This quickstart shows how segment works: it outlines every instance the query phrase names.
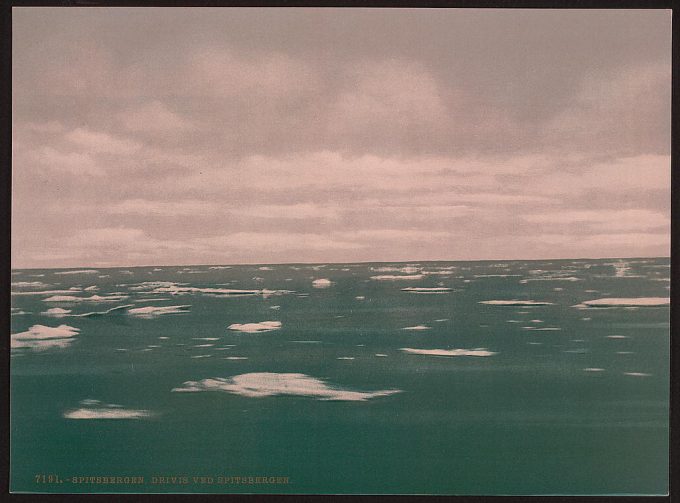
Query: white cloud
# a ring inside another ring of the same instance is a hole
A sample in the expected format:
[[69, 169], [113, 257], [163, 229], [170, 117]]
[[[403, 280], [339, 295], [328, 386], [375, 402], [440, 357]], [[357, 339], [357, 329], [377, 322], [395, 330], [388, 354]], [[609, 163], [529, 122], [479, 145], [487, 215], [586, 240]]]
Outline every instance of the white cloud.
[[141, 144], [132, 140], [117, 137], [107, 133], [90, 130], [86, 128], [76, 128], [65, 135], [66, 140], [89, 153], [98, 153], [127, 155], [135, 153], [141, 148]]
[[125, 110], [119, 114], [119, 118], [126, 129], [136, 132], [159, 133], [175, 133], [184, 132], [195, 128], [194, 124], [171, 110], [160, 101], [155, 100], [150, 102], [145, 103], [137, 108]]

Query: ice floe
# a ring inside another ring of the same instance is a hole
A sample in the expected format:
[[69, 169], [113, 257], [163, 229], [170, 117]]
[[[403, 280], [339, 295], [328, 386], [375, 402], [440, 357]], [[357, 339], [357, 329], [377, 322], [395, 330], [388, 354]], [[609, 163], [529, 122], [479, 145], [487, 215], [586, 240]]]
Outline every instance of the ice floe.
[[602, 308], [625, 307], [660, 307], [670, 305], [670, 297], [639, 297], [637, 298], [604, 298], [584, 301], [581, 303], [571, 307], [584, 308]]
[[63, 414], [63, 418], [70, 419], [84, 420], [91, 419], [134, 419], [134, 420], [147, 418], [151, 415], [148, 410], [136, 409], [128, 409], [116, 404], [106, 404], [96, 400], [84, 400], [80, 403], [83, 407], [67, 411]]
[[264, 321], [264, 322], [240, 324], [236, 323], [229, 325], [227, 328], [231, 330], [243, 332], [248, 333], [258, 333], [271, 331], [280, 329], [283, 324], [279, 321]]
[[638, 372], [624, 372], [623, 374], [628, 376], [639, 377], [648, 377], [652, 375], [653, 374]]
[[85, 274], [98, 274], [99, 272], [98, 270], [90, 269], [83, 269], [81, 270], [73, 270], [56, 272], [53, 274], [58, 275], [66, 275]]
[[321, 279], [316, 279], [312, 281], [312, 286], [315, 288], [326, 288], [330, 287], [333, 283], [330, 279], [324, 278], [319, 278]]
[[31, 282], [20, 281], [18, 282], [11, 282], [11, 286], [17, 288], [46, 288], [48, 285], [44, 283], [39, 281]]
[[431, 327], [424, 325], [417, 325], [415, 326], [411, 326], [402, 328], [402, 330], [407, 330], [418, 331], [427, 330], [431, 329]]
[[173, 392], [194, 392], [215, 391], [226, 392], [252, 398], [280, 395], [287, 395], [309, 397], [321, 400], [346, 401], [363, 401], [374, 398], [391, 395], [401, 391], [396, 389], [367, 392], [348, 390], [329, 385], [322, 380], [300, 373], [276, 373], [263, 372], [242, 374], [229, 378], [222, 378], [204, 379], [200, 381], [185, 381], [182, 386], [172, 389]]
[[145, 306], [145, 307], [129, 309], [128, 314], [135, 317], [144, 318], [154, 318], [162, 315], [171, 314], [177, 314], [188, 313], [187, 309], [192, 306], [188, 305], [175, 305], [173, 306]]
[[449, 350], [445, 349], [424, 349], [404, 348], [400, 348], [401, 351], [413, 354], [454, 357], [457, 356], [466, 356], [485, 357], [498, 354], [495, 352], [491, 352], [483, 348], [474, 349], [470, 350], [466, 349], [453, 349]]
[[420, 267], [407, 266], [403, 267], [398, 267], [386, 266], [384, 267], [371, 267], [371, 270], [375, 272], [397, 272], [405, 274], [412, 274], [419, 273], [421, 269]]
[[54, 348], [63, 348], [68, 346], [74, 341], [73, 337], [77, 335], [81, 329], [62, 324], [56, 327], [51, 327], [37, 324], [30, 327], [27, 331], [15, 334], [11, 334], [11, 348], [16, 349], [25, 348], [39, 351]]
[[81, 297], [65, 295], [56, 295], [42, 300], [45, 302], [76, 303], [81, 302], [102, 303], [107, 302], [116, 302], [128, 298], [126, 295], [108, 295], [104, 296], [94, 295], [90, 297]]
[[448, 293], [452, 291], [452, 289], [447, 287], [408, 287], [400, 289], [403, 291], [418, 294], [439, 294]]
[[490, 300], [486, 301], [479, 301], [480, 304], [494, 305], [505, 306], [540, 306], [553, 305], [553, 303], [545, 301], [523, 300]]
[[378, 281], [396, 281], [405, 280], [410, 281], [415, 280], [419, 280], [423, 279], [424, 275], [422, 274], [415, 274], [413, 275], [381, 275], [371, 276], [370, 279]]

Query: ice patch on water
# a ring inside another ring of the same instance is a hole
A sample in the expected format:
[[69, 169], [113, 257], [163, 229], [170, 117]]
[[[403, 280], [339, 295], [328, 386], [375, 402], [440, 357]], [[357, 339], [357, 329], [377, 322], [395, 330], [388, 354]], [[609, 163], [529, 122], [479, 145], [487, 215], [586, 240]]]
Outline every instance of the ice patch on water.
[[420, 280], [425, 276], [422, 274], [416, 274], [414, 275], [381, 275], [371, 276], [370, 279], [380, 281], [390, 281], [409, 280], [407, 281], [416, 280]]
[[600, 308], [623, 307], [660, 307], [670, 305], [670, 297], [639, 297], [637, 298], [604, 298], [585, 301], [571, 307], [584, 308]]
[[279, 321], [263, 321], [265, 322], [240, 324], [236, 323], [229, 325], [231, 326], [226, 327], [231, 330], [243, 332], [248, 333], [258, 333], [271, 331], [280, 329], [283, 324]]
[[162, 315], [171, 314], [177, 314], [188, 313], [187, 309], [192, 306], [188, 305], [175, 305], [173, 306], [145, 306], [145, 307], [129, 309], [128, 314], [135, 317], [144, 318], [154, 318]]
[[191, 358], [196, 359], [203, 358], [207, 358], [213, 356], [209, 354], [205, 354], [207, 355], [199, 355], [191, 356]]
[[600, 368], [584, 368], [583, 371], [588, 372], [602, 372], [606, 369]]
[[97, 400], [85, 400], [80, 403], [86, 407], [67, 411], [63, 415], [64, 418], [71, 419], [85, 420], [90, 419], [134, 419], [134, 420], [147, 418], [151, 415], [148, 410], [136, 409], [126, 409], [116, 404], [104, 404]]
[[216, 270], [220, 270], [229, 269], [233, 268], [230, 266], [210, 266], [209, 269]]
[[402, 330], [411, 330], [416, 331], [427, 330], [431, 329], [431, 327], [423, 325], [418, 325], [414, 326], [411, 326], [402, 328]]
[[353, 360], [356, 358], [354, 357], [348, 357], [344, 356], [346, 357], [337, 357], [338, 360]]
[[498, 354], [495, 352], [491, 352], [483, 348], [470, 350], [464, 349], [453, 349], [449, 350], [443, 349], [424, 349], [404, 348], [400, 348], [401, 351], [413, 354], [429, 355], [434, 356], [445, 356], [449, 357], [460, 356], [465, 356], [486, 357]]
[[69, 346], [74, 341], [73, 337], [79, 333], [80, 329], [63, 324], [56, 327], [51, 327], [37, 324], [30, 327], [28, 331], [15, 334], [11, 334], [11, 348], [16, 349], [20, 349], [25, 348], [40, 351], [52, 348], [64, 348]]
[[553, 303], [544, 301], [524, 300], [490, 300], [486, 301], [479, 301], [480, 304], [494, 305], [505, 306], [540, 306], [553, 305]]
[[208, 347], [212, 347], [215, 345], [212, 343], [205, 343], [207, 344], [202, 344], [194, 345], [193, 347], [199, 348]]
[[451, 292], [452, 290], [451, 288], [443, 287], [407, 287], [400, 290], [405, 291], [410, 293], [421, 294], [442, 294]]
[[385, 354], [378, 353], [374, 355], [377, 357], [386, 357], [389, 355]]
[[275, 373], [263, 372], [237, 375], [231, 378], [218, 378], [184, 382], [182, 386], [172, 389], [173, 392], [192, 392], [215, 391], [226, 392], [252, 398], [280, 395], [287, 395], [309, 397], [321, 400], [354, 401], [363, 401], [378, 397], [391, 395], [402, 391], [397, 389], [368, 392], [354, 391], [331, 386], [322, 380], [300, 373]]
[[20, 281], [18, 282], [11, 282], [11, 286], [13, 287], [20, 288], [46, 288], [48, 285], [39, 281], [31, 282]]
[[610, 335], [606, 337], [610, 339], [625, 339], [629, 338], [628, 336], [620, 335]]
[[288, 342], [292, 342], [295, 343], [314, 344], [321, 343], [321, 341], [315, 340], [292, 340]]
[[375, 272], [397, 272], [405, 274], [413, 274], [417, 273], [422, 269], [419, 267], [408, 266], [402, 267], [396, 267], [386, 266], [384, 267], [379, 267], [375, 268], [371, 267], [371, 270]]
[[245, 360], [249, 359], [247, 357], [235, 356], [229, 356], [222, 359], [231, 360]]
[[68, 309], [56, 308], [51, 308], [40, 314], [42, 314], [48, 316], [58, 317], [62, 317], [66, 316], [70, 313], [72, 312], [72, 311]]
[[34, 291], [22, 291], [18, 292], [16, 291], [12, 291], [11, 294], [15, 296], [32, 296], [47, 295], [70, 294], [81, 290], [78, 288], [74, 287], [69, 289], [52, 290]]
[[473, 275], [473, 277], [478, 278], [497, 278], [516, 277], [521, 277], [521, 275], [519, 274], [480, 274], [478, 275]]
[[321, 279], [316, 279], [312, 281], [312, 286], [315, 288], [326, 288], [330, 287], [333, 283], [330, 279], [324, 278], [319, 278]]
[[98, 270], [90, 269], [83, 269], [81, 270], [75, 270], [56, 272], [53, 274], [58, 275], [66, 275], [85, 274], [98, 274], [99, 272]]
[[365, 300], [365, 296], [356, 296], [355, 299], [358, 300]]
[[648, 377], [652, 375], [653, 374], [648, 373], [636, 372], [623, 372], [624, 375], [632, 376], [637, 377]]
[[128, 298], [128, 296], [124, 295], [110, 295], [104, 296], [94, 295], [90, 297], [80, 297], [64, 295], [56, 295], [42, 300], [45, 302], [54, 302], [69, 303], [88, 302], [97, 303], [112, 302], [116, 302]]
[[200, 340], [211, 341], [215, 341], [219, 340], [219, 337], [193, 337], [192, 340]]

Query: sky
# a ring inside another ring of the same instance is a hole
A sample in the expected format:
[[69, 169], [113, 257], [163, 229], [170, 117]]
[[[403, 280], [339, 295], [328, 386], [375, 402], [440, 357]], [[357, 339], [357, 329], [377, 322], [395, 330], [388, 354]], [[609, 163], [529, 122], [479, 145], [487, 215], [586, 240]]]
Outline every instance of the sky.
[[13, 8], [13, 50], [12, 266], [16, 268], [263, 263], [529, 259], [669, 256], [670, 248], [671, 11], [667, 10], [598, 10], [265, 8], [33, 8]]

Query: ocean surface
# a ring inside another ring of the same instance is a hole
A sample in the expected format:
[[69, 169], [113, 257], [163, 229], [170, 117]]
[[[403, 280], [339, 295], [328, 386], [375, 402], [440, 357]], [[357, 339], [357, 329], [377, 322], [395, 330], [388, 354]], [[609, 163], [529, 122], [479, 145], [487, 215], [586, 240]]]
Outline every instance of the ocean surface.
[[668, 483], [669, 415], [669, 258], [640, 259], [211, 266], [25, 270], [12, 271], [11, 362], [11, 490], [17, 492], [121, 492], [377, 494], [666, 494]]

